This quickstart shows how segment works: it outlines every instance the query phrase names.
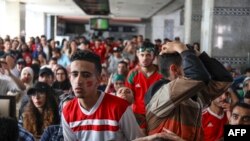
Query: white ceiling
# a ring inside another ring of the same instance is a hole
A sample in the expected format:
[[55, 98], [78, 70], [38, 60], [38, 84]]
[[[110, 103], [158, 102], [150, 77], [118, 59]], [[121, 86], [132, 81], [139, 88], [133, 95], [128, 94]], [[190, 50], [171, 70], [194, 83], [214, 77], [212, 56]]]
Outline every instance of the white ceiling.
[[[113, 18], [125, 17], [128, 18], [148, 18], [164, 7], [170, 2], [175, 0], [109, 0], [111, 13], [110, 16]], [[35, 11], [42, 12], [53, 15], [74, 16], [88, 16], [71, 0], [5, 0], [8, 1], [18, 1], [24, 3], [26, 3], [26, 6], [30, 9]]]

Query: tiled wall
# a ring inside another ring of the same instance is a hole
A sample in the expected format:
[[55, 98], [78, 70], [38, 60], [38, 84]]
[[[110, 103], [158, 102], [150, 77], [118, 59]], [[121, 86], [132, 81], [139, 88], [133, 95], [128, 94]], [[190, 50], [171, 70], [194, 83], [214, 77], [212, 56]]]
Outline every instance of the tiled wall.
[[250, 44], [250, 0], [215, 0], [214, 15], [213, 37], [212, 56], [216, 56], [220, 61], [235, 64], [233, 65], [244, 67], [249, 66], [249, 62]]

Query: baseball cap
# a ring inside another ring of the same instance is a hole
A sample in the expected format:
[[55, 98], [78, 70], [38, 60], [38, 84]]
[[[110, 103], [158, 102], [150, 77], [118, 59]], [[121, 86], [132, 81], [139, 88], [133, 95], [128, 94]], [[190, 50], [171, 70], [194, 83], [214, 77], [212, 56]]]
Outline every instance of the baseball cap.
[[47, 94], [46, 92], [50, 91], [51, 88], [47, 83], [43, 82], [39, 82], [35, 83], [33, 87], [32, 87], [27, 91], [27, 95], [31, 95], [36, 93], [37, 92], [45, 92]]
[[39, 75], [47, 74], [48, 75], [52, 75], [53, 77], [54, 74], [50, 68], [46, 67], [42, 68], [41, 68], [39, 72]]
[[17, 64], [25, 64], [25, 62], [23, 58], [19, 58], [17, 61]]

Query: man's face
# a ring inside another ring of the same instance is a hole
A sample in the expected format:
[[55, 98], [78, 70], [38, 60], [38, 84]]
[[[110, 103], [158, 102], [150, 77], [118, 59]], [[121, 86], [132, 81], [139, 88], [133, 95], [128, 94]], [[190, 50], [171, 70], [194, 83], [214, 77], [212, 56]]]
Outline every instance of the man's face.
[[250, 98], [244, 98], [244, 103], [250, 104]]
[[142, 36], [138, 36], [137, 38], [137, 42], [143, 42], [143, 37]]
[[124, 81], [118, 80], [115, 82], [114, 83], [114, 87], [117, 92], [118, 90], [118, 89], [125, 86], [125, 85]]
[[61, 57], [60, 53], [56, 52], [52, 52], [52, 56], [58, 59]]
[[237, 106], [233, 109], [232, 114], [230, 118], [230, 124], [233, 125], [250, 125], [250, 109], [245, 108]]
[[6, 41], [4, 45], [5, 49], [5, 50], [9, 51], [11, 48], [11, 43], [8, 41]]
[[118, 74], [126, 74], [127, 70], [127, 68], [125, 64], [119, 63], [118, 66], [117, 70]]
[[151, 65], [154, 59], [154, 53], [150, 51], [151, 52], [147, 51], [140, 52], [142, 51], [138, 52], [137, 51], [137, 56], [139, 60], [140, 65], [143, 67], [147, 67]]
[[96, 69], [94, 63], [88, 62], [89, 61], [75, 60], [77, 61], [73, 61], [70, 66], [71, 73], [70, 74], [70, 79], [72, 87], [73, 90], [76, 97], [81, 98], [91, 98], [95, 93], [96, 92], [100, 82], [100, 76], [97, 74]]
[[229, 94], [226, 92], [224, 93], [220, 96], [213, 100], [212, 103], [213, 104], [218, 107], [222, 108], [222, 105], [227, 102], [228, 102]]
[[99, 47], [101, 42], [97, 40], [95, 42], [95, 47]]
[[250, 90], [250, 80], [247, 80], [244, 84], [243, 89], [245, 92]]
[[13, 41], [12, 45], [12, 49], [15, 50], [16, 50], [17, 46], [18, 48], [19, 42], [15, 40], [16, 41]]
[[250, 72], [246, 72], [245, 76], [246, 74], [246, 77], [250, 77]]
[[47, 38], [42, 37], [41, 39], [41, 43], [42, 45], [46, 45], [47, 44], [46, 39]]

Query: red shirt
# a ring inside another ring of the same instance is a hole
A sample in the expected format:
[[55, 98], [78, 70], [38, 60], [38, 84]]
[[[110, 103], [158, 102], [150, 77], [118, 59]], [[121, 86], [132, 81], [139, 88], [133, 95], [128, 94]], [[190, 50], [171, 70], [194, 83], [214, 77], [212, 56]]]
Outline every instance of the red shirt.
[[228, 123], [228, 120], [225, 112], [222, 116], [217, 115], [210, 110], [209, 108], [208, 108], [204, 110], [202, 114], [202, 125], [204, 132], [204, 141], [214, 141], [218, 140], [222, 138], [224, 134], [224, 125]]
[[104, 63], [106, 59], [105, 57], [106, 51], [106, 49], [104, 45], [100, 45], [99, 47], [95, 47], [95, 46], [90, 49], [94, 51], [93, 52], [97, 54], [99, 57], [100, 55], [101, 61], [101, 63]]
[[157, 71], [154, 72], [151, 76], [147, 77], [140, 69], [141, 68], [136, 68], [132, 70], [131, 70], [129, 74], [128, 73], [128, 78], [125, 84], [128, 87], [133, 90], [134, 96], [134, 103], [132, 104], [132, 108], [133, 112], [139, 114], [144, 114], [145, 116], [145, 110], [144, 97], [148, 89], [153, 83], [162, 78], [162, 75]]

